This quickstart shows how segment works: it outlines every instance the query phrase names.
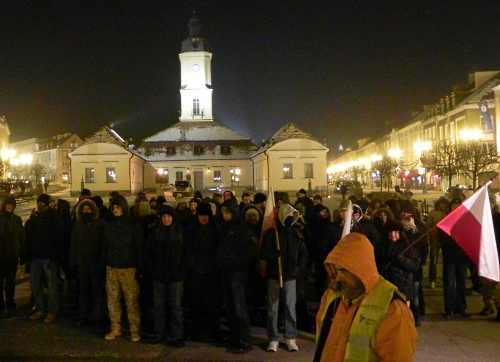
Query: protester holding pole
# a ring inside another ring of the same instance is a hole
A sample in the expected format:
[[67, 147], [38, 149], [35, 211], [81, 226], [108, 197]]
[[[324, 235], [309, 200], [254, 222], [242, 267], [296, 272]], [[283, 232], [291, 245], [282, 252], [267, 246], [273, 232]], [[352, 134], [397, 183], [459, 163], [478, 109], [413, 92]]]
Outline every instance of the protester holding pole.
[[298, 335], [297, 330], [296, 307], [296, 277], [305, 270], [307, 263], [307, 249], [300, 226], [295, 224], [299, 216], [298, 212], [289, 204], [284, 203], [280, 208], [278, 214], [279, 226], [265, 230], [260, 255], [261, 260], [265, 262], [265, 270], [260, 271], [266, 279], [267, 297], [267, 331], [269, 342], [268, 351], [276, 352], [281, 338], [278, 329], [278, 310], [280, 295], [285, 299], [285, 340], [288, 350], [292, 352], [299, 350], [295, 340]]

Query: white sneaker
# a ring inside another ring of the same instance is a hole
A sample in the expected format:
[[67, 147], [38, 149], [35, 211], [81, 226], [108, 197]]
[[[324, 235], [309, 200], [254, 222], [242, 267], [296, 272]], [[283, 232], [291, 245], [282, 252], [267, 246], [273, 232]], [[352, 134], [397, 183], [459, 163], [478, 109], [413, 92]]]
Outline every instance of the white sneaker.
[[279, 346], [279, 342], [277, 341], [271, 341], [268, 346], [267, 351], [272, 352], [277, 352], [278, 346]]
[[298, 347], [295, 339], [287, 339], [285, 340], [288, 350], [291, 352], [296, 352], [298, 351]]

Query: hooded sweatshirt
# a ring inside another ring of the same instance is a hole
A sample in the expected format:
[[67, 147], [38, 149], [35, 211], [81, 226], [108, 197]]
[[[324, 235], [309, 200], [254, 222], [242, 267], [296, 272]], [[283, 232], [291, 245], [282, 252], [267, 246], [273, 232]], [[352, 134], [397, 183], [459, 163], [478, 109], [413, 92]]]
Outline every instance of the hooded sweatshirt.
[[[341, 296], [337, 298], [338, 292], [335, 288], [335, 282], [330, 286], [323, 296], [317, 316], [317, 331], [321, 331], [326, 311], [330, 303], [338, 303], [337, 308], [333, 315], [331, 325], [320, 357], [314, 360], [336, 362], [344, 361], [350, 333], [357, 314], [358, 309], [364, 300], [379, 287], [380, 283], [391, 285], [379, 276], [376, 267], [373, 247], [366, 237], [357, 233], [351, 233], [342, 238], [334, 249], [327, 257], [325, 263], [336, 265], [345, 269], [358, 277], [362, 282], [365, 288], [364, 294], [353, 300], [346, 300]], [[398, 298], [393, 298], [388, 307], [385, 315], [380, 322], [375, 337], [375, 344], [372, 348], [380, 361], [412, 361], [414, 358], [416, 343], [418, 336], [414, 324], [412, 313], [404, 301]]]

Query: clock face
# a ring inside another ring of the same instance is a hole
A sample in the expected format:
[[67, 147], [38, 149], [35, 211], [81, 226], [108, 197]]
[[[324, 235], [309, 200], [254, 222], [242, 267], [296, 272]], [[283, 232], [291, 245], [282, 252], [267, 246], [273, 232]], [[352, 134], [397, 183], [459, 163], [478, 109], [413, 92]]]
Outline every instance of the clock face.
[[201, 67], [197, 64], [193, 64], [192, 66], [192, 70], [194, 71], [198, 71], [200, 68]]

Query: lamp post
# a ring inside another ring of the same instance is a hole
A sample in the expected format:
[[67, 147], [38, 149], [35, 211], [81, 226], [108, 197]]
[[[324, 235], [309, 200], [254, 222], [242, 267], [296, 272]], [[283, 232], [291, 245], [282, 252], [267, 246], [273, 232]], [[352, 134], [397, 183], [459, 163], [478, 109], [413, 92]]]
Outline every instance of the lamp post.
[[240, 169], [236, 169], [235, 172], [235, 180], [238, 184], [238, 188], [239, 186], [240, 176], [241, 172]]
[[426, 168], [424, 163], [422, 162], [424, 158], [424, 152], [430, 150], [432, 146], [431, 142], [427, 141], [422, 141], [424, 142], [416, 142], [415, 145], [415, 149], [420, 155], [420, 161], [423, 167], [419, 168], [418, 170], [419, 176], [420, 174], [423, 179], [423, 183], [422, 192], [424, 194], [428, 193], [427, 187], [426, 184], [427, 184], [426, 177]]
[[230, 169], [231, 179], [231, 186], [233, 186], [234, 178], [235, 177], [234, 174], [234, 169]]
[[163, 168], [159, 168], [157, 172], [158, 172], [160, 183], [160, 187], [162, 187], [162, 183], [166, 184], [166, 177], [168, 174], [168, 170], [164, 170]]

